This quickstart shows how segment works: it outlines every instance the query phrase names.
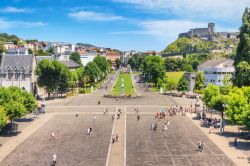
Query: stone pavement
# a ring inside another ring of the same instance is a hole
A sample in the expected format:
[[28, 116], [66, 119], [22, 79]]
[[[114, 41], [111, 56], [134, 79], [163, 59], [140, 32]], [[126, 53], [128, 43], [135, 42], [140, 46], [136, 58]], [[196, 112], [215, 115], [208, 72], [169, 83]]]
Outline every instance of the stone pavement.
[[[215, 143], [227, 156], [239, 166], [245, 166], [250, 165], [248, 161], [246, 156], [239, 150], [235, 149], [237, 148], [231, 147], [228, 145], [230, 144], [228, 140], [228, 139], [225, 138], [219, 135], [218, 132], [216, 135], [215, 133], [209, 134], [209, 129], [200, 126], [200, 121], [196, 120], [196, 121], [193, 120], [194, 124], [198, 127], [199, 127], [202, 132], [207, 135], [209, 139]], [[187, 114], [190, 119], [193, 119], [196, 115]]]
[[0, 162], [9, 154], [19, 145], [24, 141], [30, 136], [39, 128], [54, 116], [54, 114], [50, 113], [52, 114], [46, 114], [42, 116], [40, 116], [40, 118], [36, 120], [30, 125], [23, 130], [18, 136], [14, 137], [13, 137], [3, 144], [1, 148], [0, 149]]
[[119, 136], [119, 141], [112, 144], [110, 153], [108, 159], [109, 160], [107, 164], [106, 162], [106, 166], [120, 166], [124, 165], [124, 154], [125, 156], [124, 147], [125, 142], [124, 138], [126, 137], [125, 134], [125, 121], [126, 111], [124, 107], [118, 107], [118, 109], [121, 109], [123, 113], [121, 114], [120, 119], [116, 119], [115, 122], [114, 130], [112, 134], [115, 136], [117, 133]]

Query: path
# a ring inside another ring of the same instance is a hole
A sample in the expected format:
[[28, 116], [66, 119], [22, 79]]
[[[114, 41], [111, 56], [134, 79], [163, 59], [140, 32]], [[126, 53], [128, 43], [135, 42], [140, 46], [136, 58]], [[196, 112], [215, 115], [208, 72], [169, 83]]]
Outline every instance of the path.
[[124, 138], [126, 137], [125, 132], [125, 121], [126, 111], [125, 107], [117, 107], [117, 109], [121, 109], [123, 113], [121, 114], [120, 119], [116, 119], [115, 122], [114, 130], [112, 134], [115, 136], [117, 133], [119, 136], [119, 141], [112, 144], [111, 147], [110, 153], [108, 157], [108, 161], [106, 164], [106, 166], [120, 166], [124, 165], [124, 164], [126, 160], [124, 159], [126, 154], [126, 152], [124, 152], [125, 143], [125, 139]]

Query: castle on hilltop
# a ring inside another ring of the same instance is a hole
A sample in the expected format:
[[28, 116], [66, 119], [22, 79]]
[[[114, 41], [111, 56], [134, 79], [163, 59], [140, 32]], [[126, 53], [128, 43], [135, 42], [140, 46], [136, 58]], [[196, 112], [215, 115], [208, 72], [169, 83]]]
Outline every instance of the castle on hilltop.
[[179, 34], [179, 38], [182, 37], [187, 37], [191, 38], [194, 37], [198, 37], [204, 40], [209, 41], [215, 41], [219, 39], [228, 39], [228, 38], [232, 39], [236, 39], [239, 34], [239, 32], [215, 32], [215, 23], [208, 23], [208, 27], [206, 28], [198, 28], [190, 29], [188, 32], [182, 33]]

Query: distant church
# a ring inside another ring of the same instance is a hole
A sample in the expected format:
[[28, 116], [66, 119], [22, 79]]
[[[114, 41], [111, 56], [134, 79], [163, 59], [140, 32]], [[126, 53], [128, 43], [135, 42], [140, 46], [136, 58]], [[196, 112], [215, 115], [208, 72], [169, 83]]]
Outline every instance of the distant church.
[[217, 39], [215, 38], [224, 39], [228, 38], [235, 39], [236, 39], [239, 34], [239, 32], [215, 32], [215, 23], [208, 23], [208, 27], [206, 28], [198, 28], [190, 29], [188, 32], [182, 33], [179, 34], [179, 38], [183, 37], [187, 37], [191, 38], [194, 37], [198, 37], [204, 40], [209, 41], [213, 41]]

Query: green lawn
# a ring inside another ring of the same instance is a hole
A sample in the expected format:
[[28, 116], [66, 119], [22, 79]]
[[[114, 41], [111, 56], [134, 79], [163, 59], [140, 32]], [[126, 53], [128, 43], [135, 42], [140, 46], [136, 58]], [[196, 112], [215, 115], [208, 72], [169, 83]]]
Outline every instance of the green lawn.
[[112, 95], [120, 95], [121, 91], [120, 93], [120, 88], [122, 77], [124, 80], [124, 89], [125, 95], [127, 95], [131, 94], [131, 95], [135, 94], [135, 92], [132, 82], [130, 74], [119, 74], [118, 79], [116, 82], [116, 83], [112, 90]]
[[179, 80], [180, 80], [184, 73], [185, 72], [166, 72], [167, 80], [170, 81], [174, 82], [174, 83], [178, 84]]

